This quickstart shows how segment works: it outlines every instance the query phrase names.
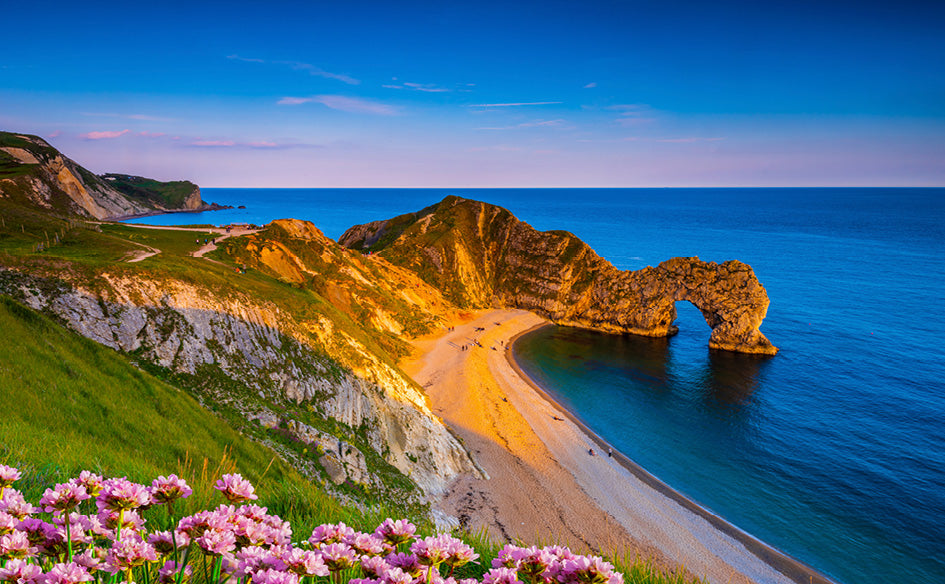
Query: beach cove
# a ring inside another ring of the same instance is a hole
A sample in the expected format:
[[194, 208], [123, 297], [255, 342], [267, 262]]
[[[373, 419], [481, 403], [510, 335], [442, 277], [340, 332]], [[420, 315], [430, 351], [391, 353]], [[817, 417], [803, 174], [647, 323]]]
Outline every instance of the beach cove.
[[693, 575], [706, 577], [710, 582], [754, 583], [831, 582], [820, 574], [769, 547], [697, 506], [621, 455], [556, 404], [517, 367], [511, 348], [517, 337], [548, 322], [535, 314], [518, 310], [480, 311], [445, 331], [415, 340], [416, 353], [400, 366], [426, 390], [433, 409], [470, 450], [487, 479], [466, 475], [454, 481], [438, 509], [458, 518], [465, 529], [487, 528], [491, 536], [511, 541], [519, 539], [569, 545], [576, 549], [607, 553], [625, 550], [672, 570], [684, 566]]

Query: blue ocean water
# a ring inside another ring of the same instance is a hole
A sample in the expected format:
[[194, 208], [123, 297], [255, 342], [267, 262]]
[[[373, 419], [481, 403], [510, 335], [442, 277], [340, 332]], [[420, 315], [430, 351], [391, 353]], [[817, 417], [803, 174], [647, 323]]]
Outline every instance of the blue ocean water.
[[157, 224], [265, 222], [282, 217], [309, 219], [335, 239], [350, 225], [415, 211], [451, 193], [504, 206], [538, 229], [569, 229], [621, 269], [637, 269], [674, 256], [694, 256], [713, 261], [738, 259], [750, 264], [772, 300], [762, 331], [782, 352], [770, 358], [710, 352], [706, 346], [710, 331], [698, 310], [687, 303], [677, 303], [679, 334], [669, 339], [644, 339], [549, 326], [522, 338], [514, 347], [522, 368], [595, 431], [659, 478], [734, 524], [846, 584], [865, 582], [945, 583], [945, 309], [945, 189], [299, 189], [204, 189], [204, 200], [247, 206], [245, 210], [159, 216], [145, 221]]

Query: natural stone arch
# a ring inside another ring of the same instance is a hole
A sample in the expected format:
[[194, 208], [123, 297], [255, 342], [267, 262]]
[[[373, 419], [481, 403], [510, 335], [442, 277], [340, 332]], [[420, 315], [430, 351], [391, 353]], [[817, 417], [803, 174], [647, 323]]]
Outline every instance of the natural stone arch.
[[711, 330], [709, 347], [713, 349], [762, 354], [774, 354], [778, 351], [758, 329], [766, 316], [769, 300], [765, 290], [747, 264], [734, 260], [719, 264], [692, 258], [671, 258], [657, 266], [635, 271], [603, 270], [594, 282], [593, 302], [575, 304], [561, 314], [548, 314], [553, 320], [565, 324], [657, 337], [675, 335], [676, 301], [688, 301], [700, 311]]

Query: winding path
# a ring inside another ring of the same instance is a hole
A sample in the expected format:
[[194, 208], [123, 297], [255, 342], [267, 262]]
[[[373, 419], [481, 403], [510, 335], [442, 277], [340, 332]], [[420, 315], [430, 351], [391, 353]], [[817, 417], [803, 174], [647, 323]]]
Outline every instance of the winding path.
[[[214, 227], [203, 228], [193, 227], [158, 226], [153, 225], [131, 224], [125, 224], [125, 226], [142, 229], [181, 231], [185, 231], [201, 233], [215, 233], [219, 235], [213, 241], [221, 241], [227, 238], [255, 233], [260, 230], [241, 227], [224, 228]], [[145, 249], [126, 261], [130, 263], [137, 262], [161, 253], [162, 250], [136, 242], [129, 242]], [[218, 248], [214, 242], [209, 242], [189, 254], [194, 257], [199, 257], [211, 262], [223, 265], [221, 262], [205, 257], [205, 254]]]

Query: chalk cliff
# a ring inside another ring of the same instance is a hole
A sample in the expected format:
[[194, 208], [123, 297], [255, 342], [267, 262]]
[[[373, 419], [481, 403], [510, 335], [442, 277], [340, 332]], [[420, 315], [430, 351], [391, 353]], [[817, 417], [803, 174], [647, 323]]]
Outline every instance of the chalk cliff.
[[774, 354], [778, 351], [759, 330], [770, 301], [750, 266], [736, 260], [719, 264], [692, 258], [676, 258], [636, 271], [620, 271], [572, 234], [562, 231], [540, 232], [515, 218], [509, 211], [493, 205], [452, 196], [420, 212], [350, 228], [338, 241], [349, 248], [374, 251], [390, 262], [417, 273], [425, 281], [443, 291], [444, 296], [459, 306], [482, 307], [497, 305], [532, 310], [561, 324], [591, 328], [608, 332], [658, 336], [674, 335], [675, 301], [687, 300], [699, 308], [712, 330], [709, 348], [747, 353]]
[[[40, 278], [0, 268], [0, 292], [53, 316], [83, 336], [120, 351], [135, 355], [140, 364], [166, 371], [178, 382], [197, 389], [202, 402], [242, 420], [237, 427], [247, 422], [282, 431], [294, 441], [320, 448], [318, 461], [333, 483], [351, 482], [388, 492], [399, 484], [385, 479], [384, 463], [392, 465], [421, 489], [423, 498], [441, 495], [449, 480], [460, 472], [476, 471], [467, 452], [429, 408], [423, 390], [359, 338], [316, 310], [304, 316], [281, 307], [278, 303], [234, 290], [223, 292], [193, 282], [118, 272], [100, 272], [93, 287], [56, 279]], [[269, 439], [267, 443], [302, 471], [313, 462]], [[397, 491], [397, 497], [414, 497], [409, 492]]]

